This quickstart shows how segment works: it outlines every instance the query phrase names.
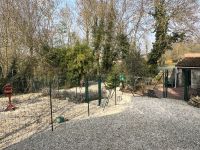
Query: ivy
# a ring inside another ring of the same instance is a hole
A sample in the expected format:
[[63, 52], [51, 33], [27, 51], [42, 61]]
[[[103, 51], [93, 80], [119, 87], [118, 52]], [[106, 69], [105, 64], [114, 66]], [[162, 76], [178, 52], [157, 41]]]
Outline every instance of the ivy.
[[[185, 35], [184, 33], [172, 32], [172, 34], [169, 34], [169, 26], [168, 28], [169, 21], [169, 17], [167, 14], [166, 9], [166, 5], [164, 0], [161, 0], [155, 4], [155, 13], [151, 15], [154, 17], [155, 21], [155, 41], [153, 44], [153, 48], [150, 54], [149, 55], [148, 63], [153, 66], [150, 68], [154, 69], [152, 68], [156, 69], [157, 64], [162, 55], [163, 54], [164, 54], [166, 50], [172, 49], [172, 43], [178, 42], [183, 40]], [[156, 71], [152, 71], [155, 72], [156, 74]]]

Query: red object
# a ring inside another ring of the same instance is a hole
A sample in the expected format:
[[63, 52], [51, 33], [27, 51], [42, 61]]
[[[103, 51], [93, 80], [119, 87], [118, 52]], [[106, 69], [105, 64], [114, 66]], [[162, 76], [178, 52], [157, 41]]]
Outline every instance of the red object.
[[5, 111], [15, 110], [16, 107], [11, 103], [11, 101], [12, 89], [13, 89], [11, 84], [7, 83], [9, 84], [6, 84], [3, 88], [5, 96], [9, 98], [9, 102], [7, 108], [6, 107]]
[[6, 111], [15, 110], [17, 108], [12, 104], [10, 102], [5, 110]]

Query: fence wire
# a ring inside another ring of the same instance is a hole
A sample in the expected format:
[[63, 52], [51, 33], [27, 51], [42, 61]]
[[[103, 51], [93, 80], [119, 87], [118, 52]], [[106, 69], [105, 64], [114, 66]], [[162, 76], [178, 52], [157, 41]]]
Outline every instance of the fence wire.
[[[103, 108], [98, 106], [98, 85], [96, 80], [89, 81], [89, 108], [87, 102], [85, 99], [85, 85], [79, 85], [75, 87], [69, 88], [66, 84], [67, 81], [59, 79], [55, 79], [50, 81], [44, 80], [34, 79], [29, 86], [29, 89], [24, 89], [25, 87], [23, 84], [27, 81], [19, 80], [18, 82], [12, 83], [13, 89], [11, 100], [12, 104], [17, 108], [15, 110], [5, 111], [8, 104], [8, 97], [2, 94], [0, 100], [0, 149], [5, 148], [15, 143], [22, 141], [39, 132], [49, 130], [50, 132], [52, 121], [55, 129], [59, 123], [66, 121], [72, 120], [76, 118], [83, 118], [88, 116], [88, 107], [90, 110], [90, 115], [103, 111]], [[52, 117], [51, 119], [50, 98], [50, 91], [51, 89], [52, 107]], [[112, 105], [114, 105], [114, 101], [113, 99]], [[51, 88], [49, 87], [51, 82]], [[102, 84], [102, 88], [105, 88]], [[102, 100], [103, 98], [103, 94], [102, 92]], [[103, 89], [101, 91], [103, 92]]]

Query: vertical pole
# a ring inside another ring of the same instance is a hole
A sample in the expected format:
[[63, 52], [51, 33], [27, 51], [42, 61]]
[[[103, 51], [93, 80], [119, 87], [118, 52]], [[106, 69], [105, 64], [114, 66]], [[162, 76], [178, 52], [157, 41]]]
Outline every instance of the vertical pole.
[[77, 98], [77, 87], [79, 84], [78, 85], [78, 80], [76, 80], [76, 89], [75, 98]]
[[188, 81], [189, 75], [189, 71], [185, 69], [184, 71], [183, 69], [184, 75], [184, 79], [185, 77], [184, 82], [184, 99], [186, 102], [189, 98], [188, 93], [189, 79]]
[[88, 104], [88, 117], [90, 115], [89, 106], [89, 101], [88, 88], [89, 84], [88, 86], [88, 80], [86, 76], [85, 83], [85, 99]]
[[51, 80], [50, 83], [50, 90], [49, 88], [50, 94], [50, 107], [51, 113], [50, 111], [51, 117], [51, 122], [52, 132], [53, 130], [53, 117], [52, 104], [52, 91]]
[[186, 98], [187, 96], [186, 97], [187, 93], [187, 87], [186, 82], [187, 78], [186, 80], [187, 75], [186, 74], [186, 70], [184, 68], [183, 72], [184, 76], [184, 100], [188, 99]]
[[59, 79], [58, 77], [57, 85], [58, 87], [57, 86], [58, 89], [58, 93], [59, 91]]
[[76, 88], [75, 98], [77, 98], [77, 85]]
[[165, 72], [163, 70], [163, 98], [165, 98]]
[[166, 70], [166, 99], [168, 96], [168, 70]]
[[187, 70], [186, 73], [186, 78], [187, 76], [186, 81], [186, 88], [187, 86], [186, 91], [186, 101], [190, 100], [189, 99], [189, 70]]
[[178, 71], [176, 66], [175, 68], [175, 83], [174, 88], [178, 87], [177, 86], [177, 73]]
[[99, 74], [98, 81], [98, 100], [99, 98], [98, 102], [98, 106], [102, 105], [101, 104], [102, 93], [101, 90], [101, 84], [102, 80], [101, 82], [101, 76]]
[[46, 73], [45, 80], [45, 86], [47, 89], [48, 85], [47, 80], [47, 75]]
[[117, 105], [116, 98], [116, 86], [117, 86], [116, 82], [117, 78], [116, 80], [116, 74], [115, 77], [114, 83], [115, 85], [114, 84], [115, 90], [115, 105]]
[[10, 106], [11, 104], [11, 94], [8, 94], [9, 104]]

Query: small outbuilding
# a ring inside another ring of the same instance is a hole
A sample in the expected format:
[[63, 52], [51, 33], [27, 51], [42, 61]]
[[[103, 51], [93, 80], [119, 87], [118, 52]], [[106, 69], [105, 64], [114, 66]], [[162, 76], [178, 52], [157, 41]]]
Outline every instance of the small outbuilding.
[[190, 54], [186, 54], [185, 57], [176, 64], [176, 67], [179, 73], [178, 76], [177, 81], [178, 79], [178, 83], [184, 85], [184, 100], [189, 100], [189, 88], [194, 89], [196, 90], [198, 95], [200, 95], [199, 91], [200, 87], [200, 53], [192, 53]]

